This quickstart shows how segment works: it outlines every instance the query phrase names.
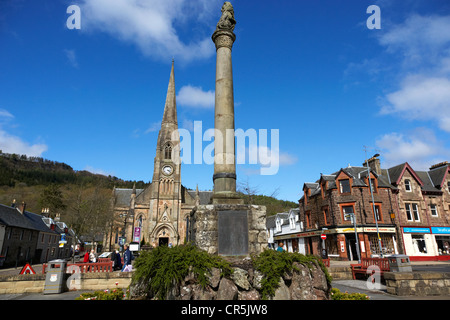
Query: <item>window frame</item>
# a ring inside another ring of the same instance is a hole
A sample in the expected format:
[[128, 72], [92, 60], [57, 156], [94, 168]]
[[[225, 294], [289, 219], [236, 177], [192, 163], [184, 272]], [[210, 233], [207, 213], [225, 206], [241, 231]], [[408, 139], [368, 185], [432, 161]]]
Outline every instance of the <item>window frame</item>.
[[[432, 217], [439, 217], [438, 208], [438, 206], [436, 204], [432, 203], [430, 203], [430, 212]], [[433, 210], [435, 213], [436, 214], [433, 214]], [[433, 209], [434, 206], [434, 210]]]
[[[412, 222], [420, 222], [420, 216], [418, 204], [413, 202], [407, 202], [409, 203], [405, 203], [405, 210], [407, 221]], [[409, 213], [410, 218], [411, 216], [411, 220], [408, 216], [408, 211]]]
[[349, 207], [352, 208], [352, 212], [355, 217], [355, 208], [354, 204], [342, 204], [340, 205], [341, 211], [342, 221], [345, 222], [352, 222], [351, 218], [348, 218], [348, 220], [345, 216], [346, 213], [344, 209]]
[[406, 179], [404, 180], [405, 190], [407, 192], [412, 192], [412, 186], [411, 181], [410, 179]]
[[[337, 182], [339, 182], [339, 190], [340, 194], [350, 194], [351, 192], [351, 185], [349, 177], [348, 179], [341, 179]], [[344, 191], [344, 187], [342, 183], [343, 181], [344, 183], [344, 181], [348, 183], [348, 191]]]

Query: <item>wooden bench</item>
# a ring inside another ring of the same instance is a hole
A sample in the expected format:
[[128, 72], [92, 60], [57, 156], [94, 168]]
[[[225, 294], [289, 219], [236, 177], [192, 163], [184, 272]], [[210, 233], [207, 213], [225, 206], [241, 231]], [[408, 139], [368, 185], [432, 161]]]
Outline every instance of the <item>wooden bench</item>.
[[[388, 272], [390, 271], [389, 260], [386, 258], [362, 258], [361, 263], [355, 264], [351, 264], [352, 274], [354, 280], [356, 279], [356, 275], [359, 274], [367, 275], [368, 274], [372, 275], [378, 271], [379, 271], [381, 277], [382, 275], [383, 277], [384, 272]], [[374, 268], [368, 272], [368, 269], [372, 266], [378, 267]]]
[[[84, 263], [67, 264], [66, 273], [75, 273], [79, 271], [80, 273], [95, 272], [113, 272], [113, 266], [112, 261], [108, 262]], [[46, 272], [47, 264], [43, 264], [42, 273], [45, 274]]]

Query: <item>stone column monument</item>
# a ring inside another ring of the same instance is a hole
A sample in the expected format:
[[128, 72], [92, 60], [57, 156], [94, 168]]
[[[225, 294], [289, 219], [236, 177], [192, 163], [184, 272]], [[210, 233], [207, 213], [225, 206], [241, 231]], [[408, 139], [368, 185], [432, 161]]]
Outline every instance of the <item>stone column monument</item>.
[[236, 23], [234, 16], [234, 11], [230, 2], [224, 2], [222, 9], [222, 14], [215, 31], [211, 37], [216, 47], [216, 70], [215, 93], [215, 138], [214, 147], [215, 151], [214, 160], [214, 173], [213, 177], [214, 187], [213, 204], [226, 203], [243, 203], [243, 200], [239, 198], [236, 192], [235, 140], [234, 133], [235, 126], [234, 113], [233, 78], [232, 69], [232, 59], [231, 55], [232, 47], [236, 37], [233, 31]]
[[197, 205], [192, 209], [189, 219], [188, 240], [194, 243], [200, 248], [212, 253], [227, 256], [245, 256], [253, 253], [257, 254], [268, 247], [266, 225], [266, 210], [265, 206], [246, 205], [236, 192], [236, 177], [234, 123], [234, 107], [233, 84], [231, 50], [236, 37], [233, 31], [235, 26], [234, 11], [230, 2], [225, 2], [222, 7], [222, 14], [212, 38], [215, 44], [217, 53], [215, 91], [215, 142], [214, 173], [213, 177], [214, 189], [211, 205]]

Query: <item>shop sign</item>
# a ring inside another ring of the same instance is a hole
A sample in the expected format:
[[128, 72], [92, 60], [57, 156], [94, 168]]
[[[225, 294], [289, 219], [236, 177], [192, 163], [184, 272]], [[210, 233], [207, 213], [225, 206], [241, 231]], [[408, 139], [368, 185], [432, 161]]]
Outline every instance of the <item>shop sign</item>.
[[[386, 233], [395, 233], [395, 228], [393, 227], [379, 227], [378, 230], [379, 232]], [[377, 232], [377, 228], [375, 227], [365, 227], [364, 230], [364, 232]]]
[[403, 227], [403, 232], [406, 233], [430, 233], [430, 229], [429, 228], [411, 227]]
[[450, 234], [450, 227], [431, 227], [432, 233], [435, 234]]

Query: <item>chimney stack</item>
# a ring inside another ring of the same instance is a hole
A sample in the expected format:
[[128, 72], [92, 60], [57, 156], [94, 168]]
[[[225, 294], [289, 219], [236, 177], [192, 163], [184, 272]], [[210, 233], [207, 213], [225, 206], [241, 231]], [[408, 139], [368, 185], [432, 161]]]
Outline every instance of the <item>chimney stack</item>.
[[26, 209], [26, 204], [23, 200], [22, 203], [19, 209], [19, 210], [23, 215]]
[[374, 172], [378, 175], [382, 174], [381, 173], [381, 166], [380, 161], [378, 158], [379, 155], [376, 155], [364, 162], [363, 165], [363, 166], [367, 167], [367, 161], [372, 172]]
[[16, 199], [13, 199], [13, 201], [11, 205], [12, 208], [15, 208], [16, 206]]
[[449, 165], [448, 162], [449, 161], [445, 161], [441, 162], [437, 164], [431, 166], [430, 169], [430, 170], [438, 168]]

